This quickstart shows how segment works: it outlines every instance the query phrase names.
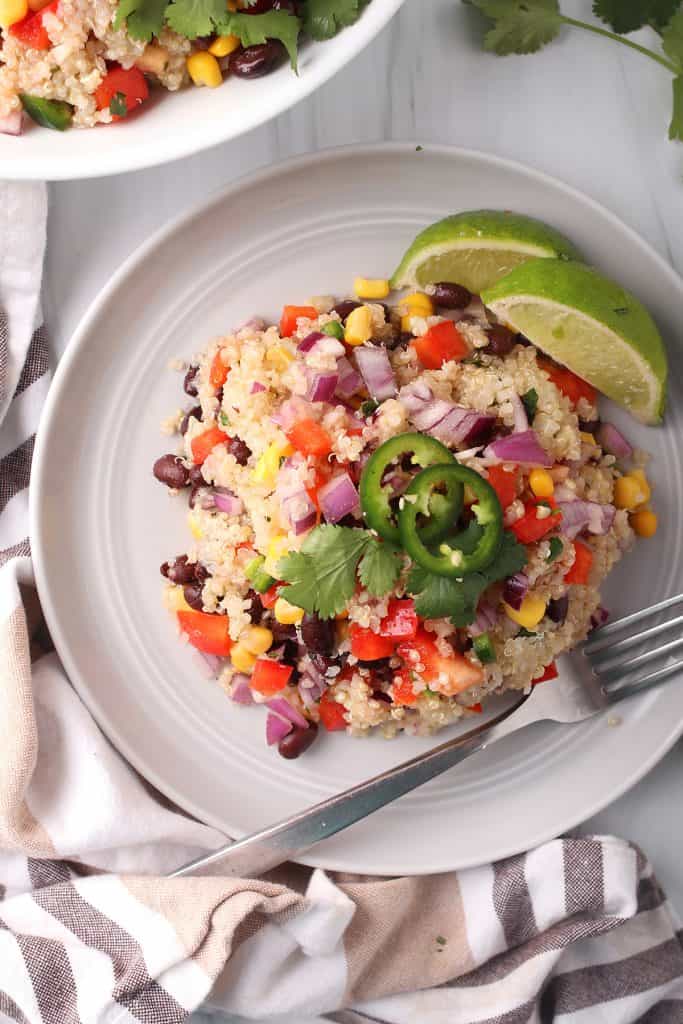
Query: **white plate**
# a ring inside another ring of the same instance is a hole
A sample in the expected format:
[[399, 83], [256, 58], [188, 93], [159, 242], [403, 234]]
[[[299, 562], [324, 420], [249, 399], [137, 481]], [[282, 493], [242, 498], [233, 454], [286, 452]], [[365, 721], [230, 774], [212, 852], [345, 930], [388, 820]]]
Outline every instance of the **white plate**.
[[[417, 229], [449, 211], [485, 206], [512, 209], [541, 217], [569, 235], [591, 261], [642, 297], [660, 323], [672, 356], [679, 353], [683, 285], [672, 270], [648, 245], [601, 207], [554, 180], [515, 164], [480, 154], [435, 147], [419, 152], [407, 144], [334, 150], [286, 163], [242, 182], [158, 234], [127, 261], [87, 313], [59, 367], [42, 422], [34, 463], [31, 528], [41, 600], [58, 650], [77, 689], [115, 744], [146, 777], [195, 816], [239, 837], [426, 749], [430, 741], [408, 736], [392, 742], [325, 735], [304, 758], [288, 763], [265, 745], [262, 713], [232, 706], [217, 687], [200, 677], [191, 651], [178, 642], [173, 624], [161, 607], [159, 564], [186, 545], [186, 502], [171, 499], [151, 475], [152, 462], [169, 447], [158, 423], [181, 403], [181, 377], [166, 368], [172, 356], [188, 357], [208, 340], [255, 313], [276, 318], [283, 303], [305, 301], [310, 294], [348, 293], [354, 274], [388, 275]], [[424, 873], [446, 870], [512, 854], [572, 827], [613, 800], [648, 771], [683, 731], [683, 686], [673, 684], [621, 707], [622, 724], [610, 726], [606, 716], [572, 728], [539, 726], [503, 743], [310, 852], [307, 863], [367, 873]], [[682, 483], [677, 441], [681, 435], [679, 359], [672, 358], [672, 391], [666, 428], [648, 430], [617, 414], [632, 439], [655, 454], [652, 473], [661, 525], [657, 538], [643, 543], [612, 574], [604, 600], [615, 614], [635, 609], [680, 588]]]
[[317, 89], [356, 56], [384, 27], [402, 4], [404, 0], [372, 0], [357, 23], [326, 42], [305, 44], [300, 51], [298, 76], [286, 65], [264, 78], [253, 80], [232, 79], [217, 89], [189, 87], [173, 94], [158, 89], [143, 112], [128, 122], [87, 130], [73, 129], [62, 133], [30, 125], [19, 138], [0, 135], [0, 164], [3, 179], [71, 180], [124, 172], [166, 163], [238, 137], [288, 109]]

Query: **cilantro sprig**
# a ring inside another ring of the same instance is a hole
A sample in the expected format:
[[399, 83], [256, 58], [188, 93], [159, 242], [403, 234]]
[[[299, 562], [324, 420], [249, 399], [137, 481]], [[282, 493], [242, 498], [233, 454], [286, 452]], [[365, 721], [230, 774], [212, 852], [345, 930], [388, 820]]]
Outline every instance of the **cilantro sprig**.
[[[491, 25], [484, 38], [484, 48], [501, 56], [534, 53], [555, 39], [564, 26], [580, 29], [608, 38], [639, 52], [660, 64], [675, 76], [673, 82], [673, 109], [669, 129], [669, 139], [683, 140], [683, 11], [679, 0], [594, 0], [593, 11], [609, 28], [567, 16], [561, 12], [559, 0], [463, 0], [481, 11], [490, 20]], [[659, 35], [663, 53], [626, 38], [626, 34], [647, 26]]]
[[344, 28], [349, 26], [357, 20], [368, 0], [306, 0], [304, 11], [304, 30], [309, 37], [319, 41], [331, 38]]
[[306, 538], [299, 552], [290, 552], [279, 561], [277, 567], [278, 577], [288, 584], [282, 591], [282, 597], [310, 613], [316, 613], [322, 618], [332, 618], [343, 610], [355, 591], [358, 572], [363, 585], [372, 596], [379, 597], [390, 591], [398, 579], [402, 568], [402, 555], [398, 548], [377, 538], [366, 529], [327, 525], [322, 525], [313, 529]]

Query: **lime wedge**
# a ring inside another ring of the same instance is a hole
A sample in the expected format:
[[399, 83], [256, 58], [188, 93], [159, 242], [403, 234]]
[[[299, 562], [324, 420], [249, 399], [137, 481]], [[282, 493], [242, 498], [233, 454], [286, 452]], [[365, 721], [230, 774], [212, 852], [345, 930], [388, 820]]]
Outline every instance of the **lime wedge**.
[[647, 309], [631, 294], [584, 264], [555, 260], [534, 260], [518, 267], [482, 294], [482, 301], [501, 320], [526, 336], [533, 344], [595, 387], [643, 422], [653, 424], [661, 421], [666, 397], [667, 358], [659, 332]]
[[526, 216], [503, 211], [479, 210], [451, 215], [431, 225], [419, 234], [408, 249], [391, 280], [392, 288], [413, 287], [423, 288], [430, 283], [446, 281], [462, 285], [475, 294], [479, 294], [517, 266], [531, 259], [560, 257], [568, 259], [580, 259], [579, 253], [563, 235], [541, 222]]

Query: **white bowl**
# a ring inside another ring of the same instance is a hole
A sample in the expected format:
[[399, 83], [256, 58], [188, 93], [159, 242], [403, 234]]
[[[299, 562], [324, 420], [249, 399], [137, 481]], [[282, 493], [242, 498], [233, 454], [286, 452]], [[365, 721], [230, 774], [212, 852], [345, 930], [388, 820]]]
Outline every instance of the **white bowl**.
[[288, 63], [264, 78], [253, 80], [232, 79], [217, 89], [186, 88], [177, 93], [158, 92], [142, 112], [130, 121], [89, 129], [72, 129], [63, 133], [31, 125], [21, 137], [0, 136], [0, 176], [7, 179], [70, 180], [120, 173], [169, 162], [238, 137], [288, 109], [313, 92], [356, 56], [383, 28], [402, 4], [404, 0], [372, 0], [357, 22], [329, 41], [305, 44], [300, 51], [298, 76], [293, 73]]

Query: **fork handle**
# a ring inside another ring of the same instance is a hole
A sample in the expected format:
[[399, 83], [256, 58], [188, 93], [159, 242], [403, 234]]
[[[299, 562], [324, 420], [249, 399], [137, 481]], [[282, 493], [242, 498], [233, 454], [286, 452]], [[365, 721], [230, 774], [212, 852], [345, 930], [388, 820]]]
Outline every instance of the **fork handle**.
[[285, 861], [296, 857], [321, 840], [330, 837], [442, 773], [513, 730], [501, 725], [524, 700], [487, 722], [433, 749], [269, 827], [187, 863], [171, 873], [170, 877], [193, 875], [211, 875], [253, 877], [271, 869]]

